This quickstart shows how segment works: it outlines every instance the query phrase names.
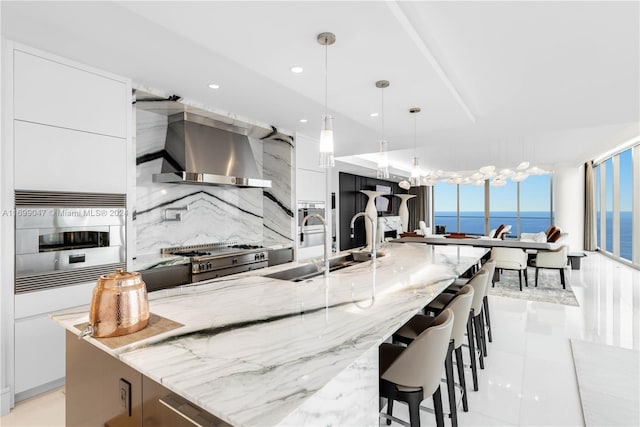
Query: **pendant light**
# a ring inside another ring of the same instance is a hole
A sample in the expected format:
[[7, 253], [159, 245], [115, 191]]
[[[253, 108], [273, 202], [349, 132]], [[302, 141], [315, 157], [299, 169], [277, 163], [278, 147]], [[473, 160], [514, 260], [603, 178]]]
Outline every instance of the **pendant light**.
[[419, 160], [416, 155], [417, 135], [417, 118], [416, 114], [420, 112], [421, 108], [415, 107], [410, 109], [409, 108], [409, 112], [414, 115], [414, 156], [412, 159], [412, 166], [411, 173], [410, 182], [412, 186], [416, 186], [420, 185], [420, 181]]
[[382, 178], [386, 179], [389, 178], [388, 148], [385, 137], [384, 116], [384, 88], [389, 87], [389, 81], [385, 80], [380, 80], [375, 83], [377, 88], [381, 89], [381, 134], [382, 136], [379, 145], [379, 151], [377, 165], [377, 178], [381, 179]]
[[335, 166], [334, 153], [333, 126], [333, 120], [332, 116], [328, 114], [328, 105], [327, 101], [328, 95], [328, 46], [334, 44], [336, 39], [335, 34], [328, 32], [324, 32], [317, 35], [317, 42], [321, 45], [325, 46], [325, 113], [322, 118], [322, 128], [320, 136], [320, 156], [319, 167], [324, 168], [331, 168]]

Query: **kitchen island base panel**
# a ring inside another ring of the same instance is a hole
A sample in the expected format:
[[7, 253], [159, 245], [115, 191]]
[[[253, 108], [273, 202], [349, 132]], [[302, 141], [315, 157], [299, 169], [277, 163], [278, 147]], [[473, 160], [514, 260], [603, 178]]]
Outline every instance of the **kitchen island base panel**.
[[227, 424], [195, 405], [176, 395], [169, 390], [96, 347], [80, 339], [74, 333], [66, 332], [67, 373], [65, 395], [66, 427], [189, 427], [194, 426], [227, 427]]
[[[140, 373], [93, 345], [78, 339], [77, 335], [67, 331], [66, 336], [66, 376], [65, 397], [66, 427], [116, 426], [121, 427], [138, 427], [142, 425], [142, 377]], [[128, 390], [121, 391], [121, 379], [126, 381], [129, 385]], [[129, 394], [121, 399], [121, 393]]]

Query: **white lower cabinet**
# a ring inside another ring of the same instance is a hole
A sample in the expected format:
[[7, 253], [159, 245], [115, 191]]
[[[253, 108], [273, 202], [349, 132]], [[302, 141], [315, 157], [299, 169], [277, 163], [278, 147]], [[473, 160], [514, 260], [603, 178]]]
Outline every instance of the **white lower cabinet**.
[[47, 314], [37, 316], [25, 319], [16, 319], [15, 324], [15, 386], [16, 400], [22, 400], [41, 391], [46, 386], [55, 381], [64, 379], [65, 373], [65, 333], [64, 329], [49, 319]]
[[16, 295], [14, 308], [16, 317], [14, 322], [15, 344], [14, 350], [15, 360], [15, 387], [16, 401], [20, 401], [62, 384], [65, 376], [65, 329], [50, 319], [48, 314], [66, 309], [90, 304], [95, 282], [88, 283]]

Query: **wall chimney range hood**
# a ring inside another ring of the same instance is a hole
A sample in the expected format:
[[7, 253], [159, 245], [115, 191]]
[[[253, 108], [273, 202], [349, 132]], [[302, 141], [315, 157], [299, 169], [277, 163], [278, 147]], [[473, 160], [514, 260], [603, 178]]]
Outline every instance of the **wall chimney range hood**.
[[186, 112], [169, 115], [165, 145], [162, 155], [163, 159], [161, 173], [153, 175], [153, 182], [199, 185], [229, 185], [242, 187], [271, 188], [271, 181], [262, 179], [250, 145], [246, 129], [205, 117]]

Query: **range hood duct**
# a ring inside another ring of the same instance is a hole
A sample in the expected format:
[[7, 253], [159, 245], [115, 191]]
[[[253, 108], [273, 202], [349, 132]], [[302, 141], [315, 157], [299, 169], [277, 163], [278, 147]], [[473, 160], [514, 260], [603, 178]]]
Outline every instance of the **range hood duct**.
[[225, 123], [209, 118], [184, 112], [168, 116], [168, 124], [161, 173], [153, 175], [153, 182], [205, 185], [229, 185], [242, 187], [271, 188], [271, 180], [262, 180], [247, 135], [247, 129]]

